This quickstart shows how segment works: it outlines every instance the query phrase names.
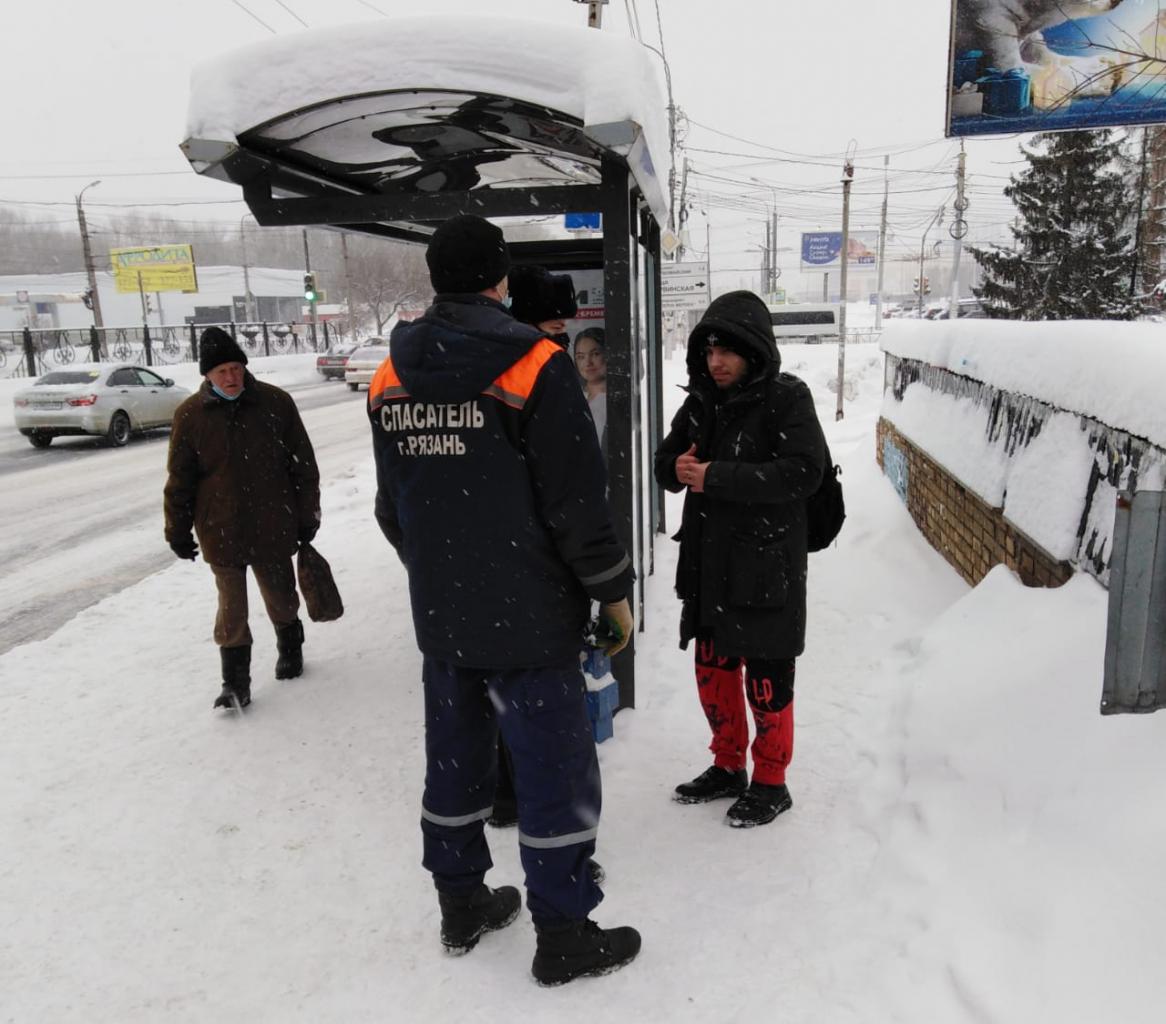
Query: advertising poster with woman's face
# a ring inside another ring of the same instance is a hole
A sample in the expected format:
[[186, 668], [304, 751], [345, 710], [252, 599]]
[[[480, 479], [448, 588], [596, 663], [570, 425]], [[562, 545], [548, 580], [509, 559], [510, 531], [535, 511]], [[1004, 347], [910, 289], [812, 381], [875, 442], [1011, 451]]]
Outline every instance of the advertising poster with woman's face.
[[605, 325], [605, 313], [602, 269], [570, 271], [576, 294], [577, 316], [565, 322], [565, 330], [570, 339], [570, 349], [584, 394], [587, 399], [601, 444], [605, 442], [606, 422], [606, 371], [607, 367]]

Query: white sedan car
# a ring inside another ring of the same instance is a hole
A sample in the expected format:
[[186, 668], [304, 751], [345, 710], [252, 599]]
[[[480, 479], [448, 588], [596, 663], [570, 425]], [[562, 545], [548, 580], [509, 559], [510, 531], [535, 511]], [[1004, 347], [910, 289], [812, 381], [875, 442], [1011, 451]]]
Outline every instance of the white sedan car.
[[387, 339], [375, 337], [366, 340], [362, 345], [350, 354], [345, 365], [345, 380], [350, 390], [357, 390], [360, 384], [369, 385], [376, 371], [389, 353], [389, 344]]
[[35, 448], [49, 447], [54, 437], [70, 435], [99, 435], [115, 446], [125, 445], [132, 433], [170, 425], [176, 408], [191, 392], [147, 368], [130, 364], [107, 364], [89, 363], [52, 371], [39, 378], [32, 386], [16, 393], [14, 397], [14, 424]]

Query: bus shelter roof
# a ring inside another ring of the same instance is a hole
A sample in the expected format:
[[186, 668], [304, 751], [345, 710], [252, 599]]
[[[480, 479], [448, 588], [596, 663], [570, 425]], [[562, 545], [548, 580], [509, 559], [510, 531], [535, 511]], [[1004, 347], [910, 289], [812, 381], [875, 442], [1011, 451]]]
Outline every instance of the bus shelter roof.
[[535, 22], [483, 17], [423, 17], [381, 20], [281, 36], [209, 59], [194, 68], [184, 151], [196, 172], [239, 183], [261, 223], [331, 223], [414, 239], [428, 232], [427, 224], [459, 210], [495, 216], [591, 211], [605, 162], [614, 158], [626, 167], [659, 223], [667, 219], [664, 178], [669, 168], [667, 112], [658, 65], [642, 45], [607, 32]]

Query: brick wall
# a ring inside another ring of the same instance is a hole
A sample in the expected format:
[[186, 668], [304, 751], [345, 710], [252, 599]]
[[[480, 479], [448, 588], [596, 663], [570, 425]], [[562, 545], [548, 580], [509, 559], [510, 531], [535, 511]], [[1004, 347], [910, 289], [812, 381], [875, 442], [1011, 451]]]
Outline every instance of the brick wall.
[[906, 471], [897, 485], [911, 516], [926, 539], [970, 584], [975, 585], [997, 564], [1007, 565], [1028, 586], [1060, 586], [1073, 575], [1073, 565], [1055, 559], [1004, 519], [1001, 509], [991, 507], [901, 434], [887, 420], [880, 418], [876, 435], [876, 454], [880, 467], [887, 472], [884, 456], [888, 440], [901, 455]]

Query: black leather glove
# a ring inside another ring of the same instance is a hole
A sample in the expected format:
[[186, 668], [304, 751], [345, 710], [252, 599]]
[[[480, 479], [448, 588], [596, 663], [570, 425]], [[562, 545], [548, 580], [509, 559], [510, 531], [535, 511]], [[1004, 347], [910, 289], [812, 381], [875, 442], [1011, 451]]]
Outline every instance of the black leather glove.
[[310, 544], [317, 534], [319, 530], [319, 523], [314, 523], [307, 526], [301, 526], [298, 535], [298, 540], [301, 545], [306, 544]]
[[192, 536], [190, 536], [172, 541], [169, 546], [174, 553], [178, 558], [191, 561], [196, 560], [199, 549]]

